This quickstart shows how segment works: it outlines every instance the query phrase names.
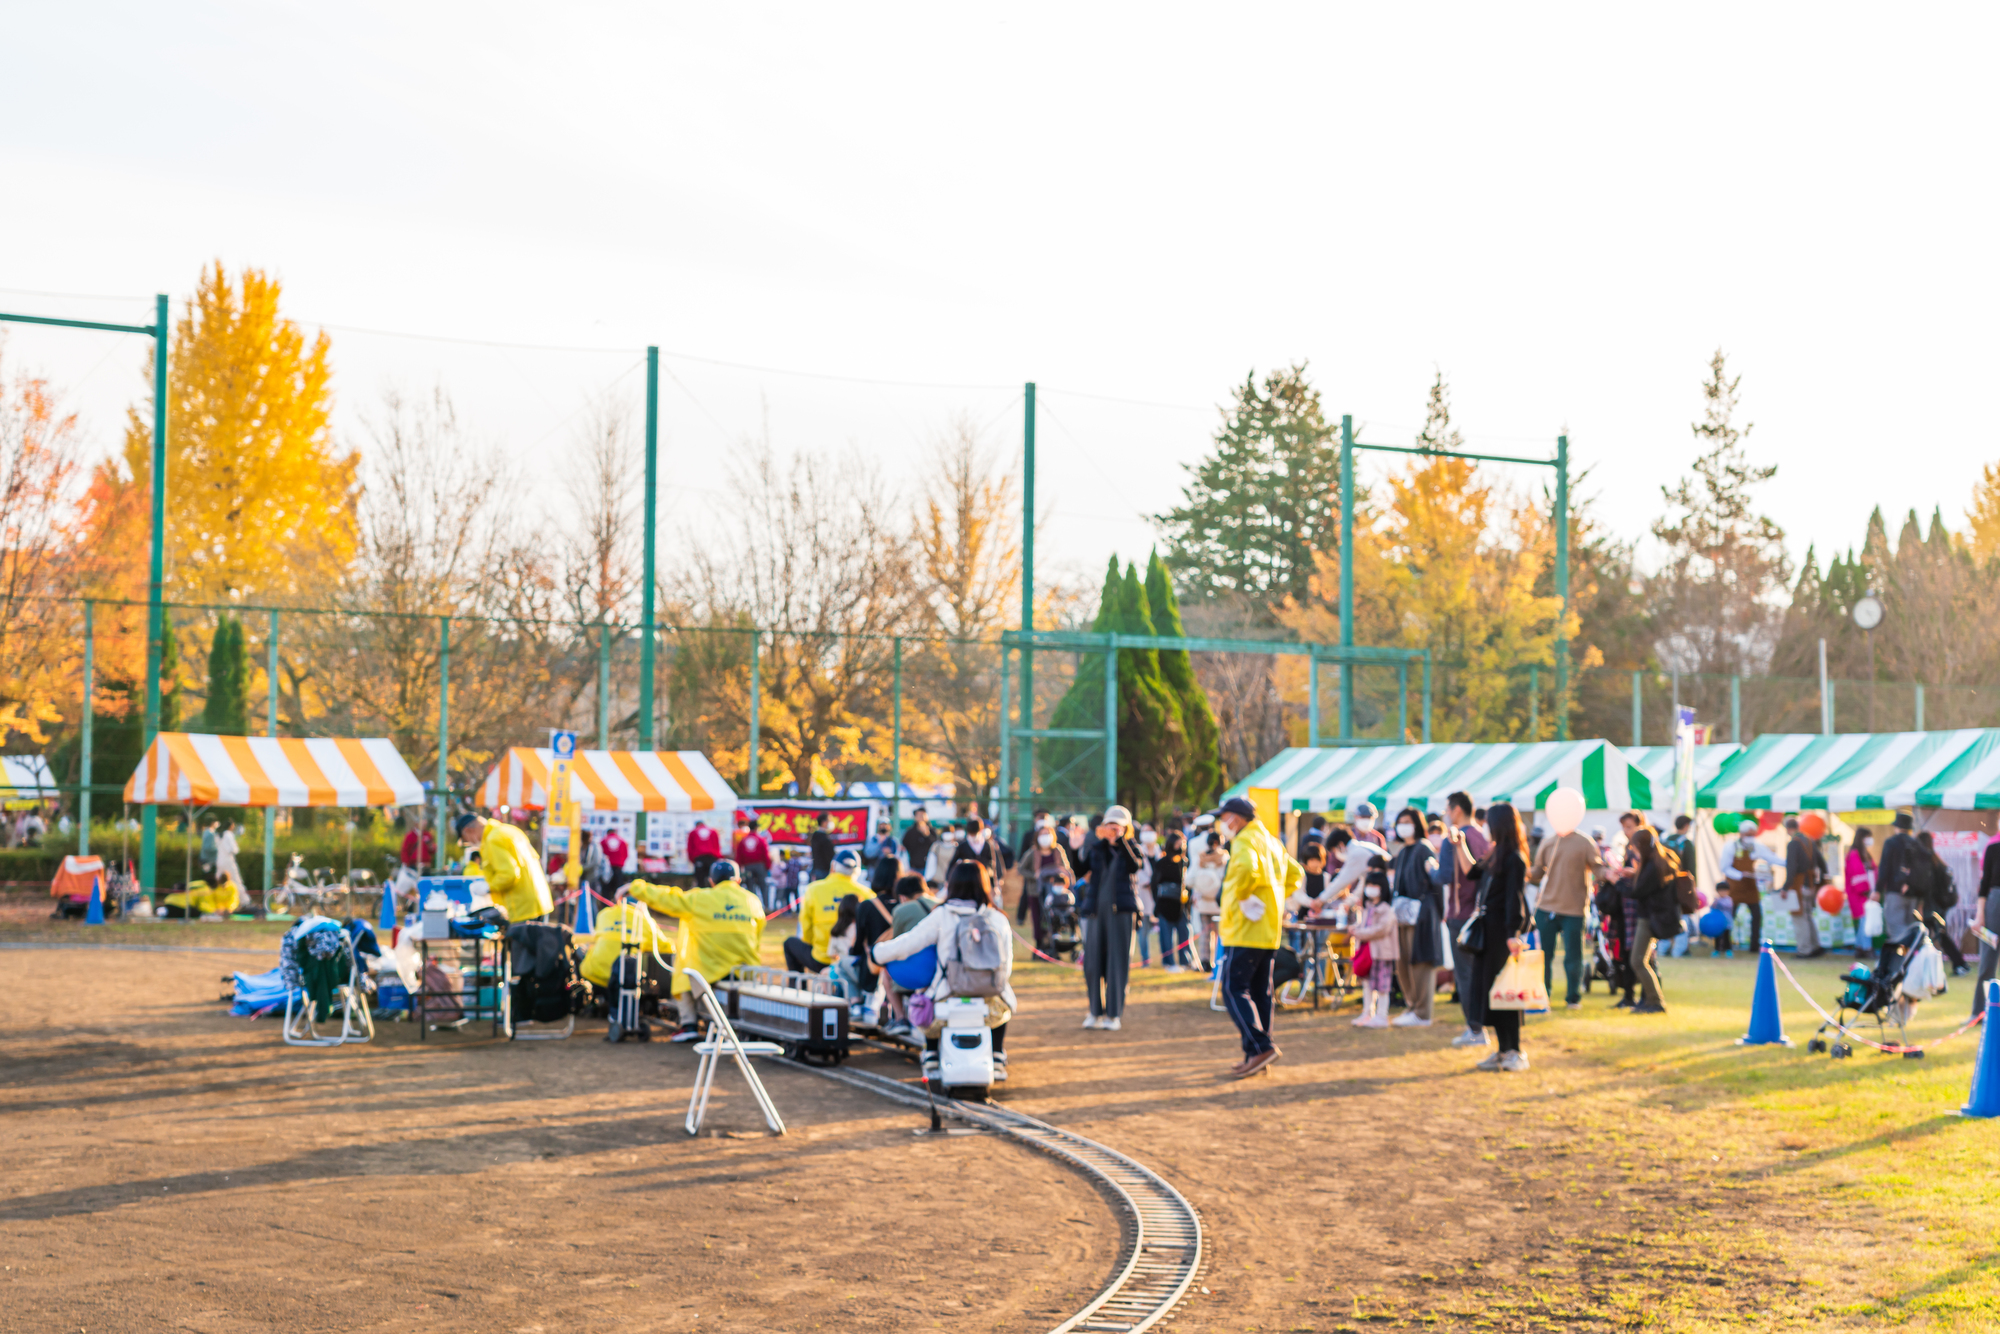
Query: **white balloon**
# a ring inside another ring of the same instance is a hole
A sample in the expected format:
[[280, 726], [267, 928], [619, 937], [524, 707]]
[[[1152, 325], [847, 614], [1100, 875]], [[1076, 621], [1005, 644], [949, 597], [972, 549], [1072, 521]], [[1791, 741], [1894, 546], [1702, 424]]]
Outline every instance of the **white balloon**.
[[1568, 788], [1559, 788], [1550, 794], [1544, 807], [1552, 830], [1559, 836], [1571, 834], [1578, 828], [1586, 810], [1585, 798], [1581, 792]]

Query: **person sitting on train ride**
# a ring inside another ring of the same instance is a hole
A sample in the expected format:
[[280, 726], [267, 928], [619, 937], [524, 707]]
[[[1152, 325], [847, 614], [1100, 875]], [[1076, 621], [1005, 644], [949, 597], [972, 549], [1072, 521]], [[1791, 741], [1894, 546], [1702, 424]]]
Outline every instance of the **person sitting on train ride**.
[[[934, 981], [926, 991], [934, 1003], [958, 995], [984, 995], [987, 1007], [986, 1024], [991, 1031], [995, 1081], [1006, 1079], [1005, 1032], [1017, 1003], [1010, 981], [1013, 958], [1013, 936], [1005, 915], [992, 906], [989, 869], [982, 863], [968, 859], [951, 865], [945, 902], [907, 930], [877, 942], [871, 952], [873, 963], [883, 965], [913, 956], [929, 945], [937, 950], [939, 962]], [[943, 1019], [934, 1019], [925, 1029], [924, 1075], [935, 1079], [939, 1072], [939, 1043], [943, 1028]], [[965, 960], [974, 950], [997, 955], [997, 967], [970, 972]]]
[[621, 901], [626, 895], [681, 922], [672, 992], [683, 1035], [693, 1035], [698, 1014], [688, 992], [687, 969], [697, 972], [711, 984], [721, 981], [739, 966], [760, 964], [764, 915], [762, 903], [739, 883], [739, 869], [734, 861], [720, 857], [709, 868], [710, 888], [685, 891], [635, 880], [620, 889]]
[[783, 949], [786, 968], [801, 972], [824, 972], [835, 956], [829, 951], [829, 942], [841, 898], [850, 895], [864, 901], [874, 897], [873, 891], [855, 879], [861, 860], [859, 850], [850, 847], [837, 850], [827, 877], [810, 883], [802, 896], [799, 911], [799, 935], [784, 940]]
[[[904, 873], [897, 878], [893, 891], [894, 909], [890, 916], [890, 926], [883, 934], [883, 938], [896, 936], [911, 930], [941, 905], [929, 893], [929, 887], [919, 873]], [[906, 999], [910, 992], [896, 983], [887, 973], [882, 973], [882, 986], [886, 1016], [882, 1023], [883, 1031], [893, 1036], [910, 1037], [914, 1033], [908, 1020]]]

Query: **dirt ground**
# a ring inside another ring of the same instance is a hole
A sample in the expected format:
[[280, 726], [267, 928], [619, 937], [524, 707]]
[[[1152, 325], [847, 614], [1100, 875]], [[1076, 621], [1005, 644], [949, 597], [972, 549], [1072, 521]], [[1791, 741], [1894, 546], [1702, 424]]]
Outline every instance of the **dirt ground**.
[[[771, 1068], [765, 1076], [793, 1134], [772, 1140], [731, 1074], [702, 1139], [680, 1129], [695, 1057], [668, 1044], [609, 1046], [587, 1031], [567, 1043], [514, 1044], [454, 1034], [419, 1044], [409, 1026], [385, 1022], [374, 1045], [321, 1051], [281, 1047], [274, 1023], [229, 1018], [216, 1000], [228, 969], [269, 967], [270, 947], [244, 955], [0, 949], [13, 985], [0, 1027], [2, 1328], [60, 1330], [1048, 1329], [1104, 1282], [1119, 1246], [1115, 1214], [1085, 1181], [1051, 1160], [991, 1136], [916, 1137], [921, 1118], [803, 1070]], [[1123, 1033], [1083, 1032], [1076, 975], [1045, 964], [1016, 972], [1023, 1010], [1008, 1036], [1014, 1074], [1004, 1101], [1130, 1153], [1168, 1178], [1202, 1211], [1210, 1252], [1200, 1288], [1165, 1327], [1180, 1330], [1775, 1328], [1805, 1322], [1824, 1288], [1787, 1260], [1789, 1238], [1821, 1225], [1798, 1200], [1758, 1185], [1755, 1145], [1713, 1154], [1696, 1108], [1673, 1109], [1654, 1088], [1568, 1050], [1554, 1024], [1530, 1025], [1528, 1075], [1481, 1075], [1445, 1044], [1452, 1029], [1359, 1033], [1344, 1012], [1281, 1016], [1283, 1059], [1267, 1077], [1235, 1084], [1220, 1075], [1239, 1055], [1227, 1018], [1208, 1009], [1205, 980], [1138, 974]], [[912, 1067], [872, 1054], [858, 1063], [902, 1075]]]

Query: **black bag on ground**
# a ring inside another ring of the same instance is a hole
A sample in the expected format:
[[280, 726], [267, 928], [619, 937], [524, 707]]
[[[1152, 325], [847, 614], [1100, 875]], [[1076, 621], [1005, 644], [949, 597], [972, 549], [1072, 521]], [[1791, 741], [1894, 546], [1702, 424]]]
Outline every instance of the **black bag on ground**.
[[568, 928], [544, 923], [521, 923], [510, 927], [506, 934], [512, 978], [510, 1002], [514, 1020], [542, 1023], [560, 1022], [570, 1015], [577, 990]]

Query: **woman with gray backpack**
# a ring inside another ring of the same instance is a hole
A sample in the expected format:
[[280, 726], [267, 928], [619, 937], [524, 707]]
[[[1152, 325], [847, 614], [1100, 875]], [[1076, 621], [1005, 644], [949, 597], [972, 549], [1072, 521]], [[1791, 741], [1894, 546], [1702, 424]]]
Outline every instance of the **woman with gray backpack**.
[[911, 995], [911, 1022], [925, 1032], [924, 1072], [927, 1079], [939, 1078], [939, 1045], [944, 1023], [935, 1013], [938, 1003], [956, 998], [985, 999], [987, 1010], [986, 1024], [991, 1032], [994, 1081], [1006, 1080], [1005, 1031], [1017, 1003], [1011, 987], [1013, 936], [1005, 915], [994, 906], [988, 867], [976, 860], [964, 859], [950, 865], [945, 901], [906, 932], [877, 942], [870, 953], [879, 966], [908, 958], [934, 947], [939, 964], [931, 985]]

